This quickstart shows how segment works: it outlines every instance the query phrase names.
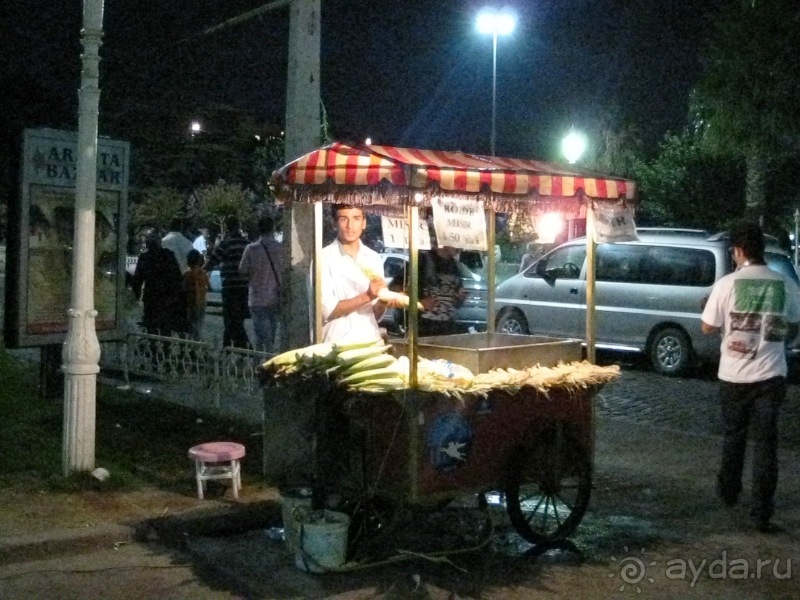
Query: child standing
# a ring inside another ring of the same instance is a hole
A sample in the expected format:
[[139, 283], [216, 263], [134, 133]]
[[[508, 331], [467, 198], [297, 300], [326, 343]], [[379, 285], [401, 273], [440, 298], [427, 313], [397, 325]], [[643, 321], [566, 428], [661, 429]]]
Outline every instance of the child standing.
[[194, 249], [187, 253], [187, 262], [189, 269], [183, 274], [187, 305], [187, 316], [190, 338], [200, 341], [205, 316], [206, 304], [206, 297], [209, 287], [209, 277], [207, 272], [202, 268], [204, 260], [202, 255], [198, 250]]

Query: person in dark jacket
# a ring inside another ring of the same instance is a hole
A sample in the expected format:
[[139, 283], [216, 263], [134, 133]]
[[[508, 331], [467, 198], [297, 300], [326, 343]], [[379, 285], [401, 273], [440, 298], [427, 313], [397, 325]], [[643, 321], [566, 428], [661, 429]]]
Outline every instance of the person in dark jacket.
[[215, 245], [204, 268], [209, 272], [219, 266], [222, 285], [223, 339], [223, 345], [247, 348], [250, 343], [244, 325], [245, 319], [249, 317], [248, 300], [248, 278], [239, 272], [239, 266], [245, 249], [249, 242], [241, 233], [239, 219], [235, 216], [229, 216], [225, 219], [224, 226], [225, 231], [222, 241]]
[[184, 288], [181, 272], [173, 252], [161, 247], [161, 240], [157, 233], [147, 236], [146, 249], [139, 257], [133, 278], [133, 291], [137, 300], [141, 299], [143, 303], [143, 326], [148, 333], [162, 335], [182, 334], [187, 331]]
[[[468, 327], [456, 321], [456, 311], [463, 303], [468, 291], [463, 286], [458, 265], [458, 249], [447, 246], [438, 246], [432, 239], [432, 250], [419, 252], [419, 286], [420, 302], [424, 309], [419, 315], [418, 328], [420, 336], [433, 336], [466, 333]], [[407, 272], [395, 277], [388, 287], [394, 291], [407, 291], [409, 287]]]

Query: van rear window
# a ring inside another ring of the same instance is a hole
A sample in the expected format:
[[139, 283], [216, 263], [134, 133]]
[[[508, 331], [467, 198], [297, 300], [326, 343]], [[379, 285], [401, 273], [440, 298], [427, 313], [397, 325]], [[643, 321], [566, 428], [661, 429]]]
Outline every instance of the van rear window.
[[603, 244], [598, 247], [597, 272], [597, 281], [641, 283], [678, 286], [709, 287], [714, 283], [715, 277], [716, 263], [714, 254], [708, 250], [662, 246], [615, 244]]

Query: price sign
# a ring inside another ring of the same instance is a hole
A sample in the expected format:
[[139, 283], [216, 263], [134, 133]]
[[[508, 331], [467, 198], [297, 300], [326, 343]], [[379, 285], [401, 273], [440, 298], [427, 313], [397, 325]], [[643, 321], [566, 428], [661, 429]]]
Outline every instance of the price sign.
[[483, 202], [477, 200], [473, 201], [433, 199], [431, 203], [433, 212], [434, 225], [439, 246], [448, 246], [468, 250], [487, 250], [486, 222]]
[[594, 238], [597, 243], [611, 243], [638, 240], [632, 208], [616, 204], [597, 202], [594, 208], [595, 213], [594, 226]]
[[[382, 216], [381, 219], [384, 248], [399, 248], [408, 249], [408, 223], [405, 218], [398, 216]], [[417, 237], [417, 244], [419, 249], [428, 251], [431, 247], [430, 235], [427, 222], [420, 219]]]

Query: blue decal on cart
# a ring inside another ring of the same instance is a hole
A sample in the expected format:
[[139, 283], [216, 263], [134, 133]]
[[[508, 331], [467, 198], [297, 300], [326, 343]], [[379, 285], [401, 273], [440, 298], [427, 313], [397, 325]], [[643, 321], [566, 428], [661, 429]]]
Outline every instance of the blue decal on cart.
[[440, 415], [432, 423], [427, 431], [426, 446], [431, 464], [437, 471], [449, 472], [459, 468], [466, 462], [472, 448], [473, 436], [473, 429], [461, 414], [454, 412]]

